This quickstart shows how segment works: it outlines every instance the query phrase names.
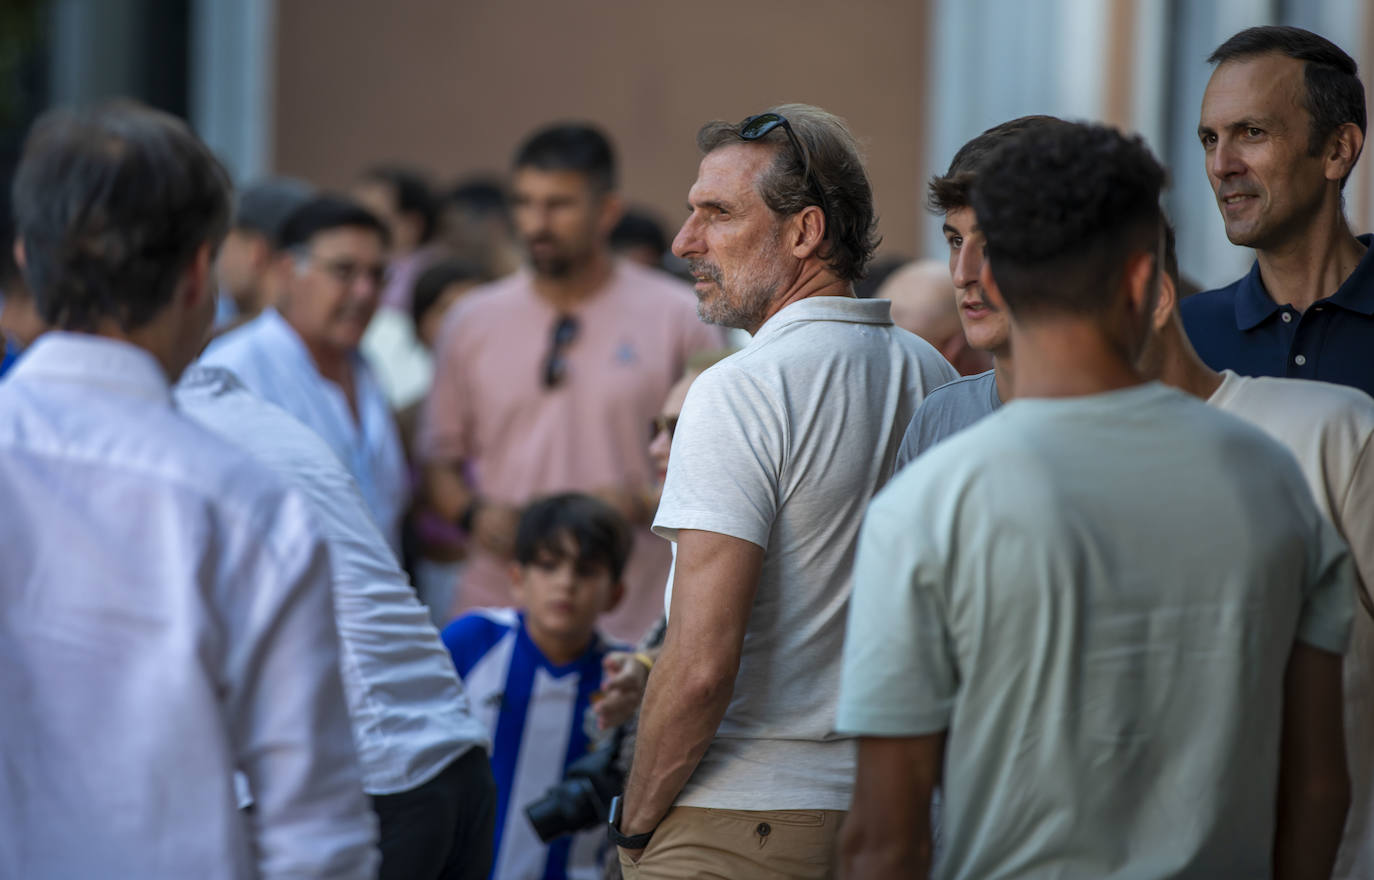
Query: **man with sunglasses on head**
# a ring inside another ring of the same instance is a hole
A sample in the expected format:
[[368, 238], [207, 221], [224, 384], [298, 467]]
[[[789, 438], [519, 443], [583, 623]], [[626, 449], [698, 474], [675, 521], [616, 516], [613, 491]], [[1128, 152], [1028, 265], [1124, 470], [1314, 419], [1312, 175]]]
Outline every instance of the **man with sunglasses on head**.
[[387, 231], [382, 222], [360, 205], [341, 196], [320, 195], [300, 206], [286, 221], [281, 234], [281, 259], [291, 263], [279, 302], [251, 322], [219, 338], [201, 358], [201, 364], [229, 368], [252, 392], [284, 409], [324, 439], [356, 481], [376, 524], [395, 551], [399, 552], [401, 522], [409, 501], [409, 482], [403, 448], [388, 401], [358, 349], [378, 304], [384, 279]]
[[750, 344], [695, 379], [681, 412], [654, 531], [677, 544], [666, 640], [648, 682], [626, 794], [610, 810], [611, 831], [626, 877], [832, 877], [839, 827], [851, 798], [855, 744], [833, 732], [852, 558], [866, 503], [890, 476], [903, 429], [925, 392], [958, 376], [931, 345], [892, 324], [889, 300], [856, 300], [852, 283], [861, 278], [877, 244], [872, 190], [854, 138], [839, 118], [811, 105], [785, 105], [738, 123], [710, 122], [697, 135], [704, 157], [688, 197], [690, 213], [672, 247], [695, 276], [699, 313], [707, 320], [753, 333]]
[[604, 632], [619, 640], [637, 641], [661, 614], [663, 587], [669, 567], [669, 547], [646, 529], [653, 512], [653, 472], [645, 446], [645, 427], [693, 352], [721, 347], [720, 333], [697, 319], [688, 289], [668, 275], [613, 258], [608, 239], [622, 212], [612, 145], [596, 127], [561, 123], [536, 131], [517, 149], [511, 181], [514, 223], [528, 253], [528, 267], [472, 293], [449, 317], [439, 337], [435, 380], [427, 402], [419, 443], [430, 505], [468, 530], [473, 546], [454, 610], [511, 604], [508, 566], [519, 507], [537, 497], [564, 491], [595, 492], [639, 526], [625, 576], [625, 600], [600, 622]]

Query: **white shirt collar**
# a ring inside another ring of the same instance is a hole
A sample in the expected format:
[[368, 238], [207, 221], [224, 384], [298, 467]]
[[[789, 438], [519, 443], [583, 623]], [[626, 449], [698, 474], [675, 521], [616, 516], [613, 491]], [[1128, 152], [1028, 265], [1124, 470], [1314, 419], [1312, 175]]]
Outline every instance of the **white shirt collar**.
[[31, 375], [53, 381], [67, 381], [92, 386], [102, 386], [122, 393], [171, 404], [170, 384], [162, 367], [150, 352], [131, 343], [90, 334], [61, 331], [50, 331], [40, 336], [11, 372], [16, 379]]

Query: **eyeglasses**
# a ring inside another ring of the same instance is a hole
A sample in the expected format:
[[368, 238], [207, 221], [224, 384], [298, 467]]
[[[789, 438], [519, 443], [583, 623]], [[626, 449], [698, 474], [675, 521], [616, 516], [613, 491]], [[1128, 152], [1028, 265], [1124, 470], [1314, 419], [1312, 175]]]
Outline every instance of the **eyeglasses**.
[[803, 165], [804, 179], [808, 187], [813, 187], [819, 199], [821, 209], [825, 218], [825, 238], [830, 237], [830, 211], [824, 189], [819, 180], [813, 175], [809, 152], [795, 133], [789, 121], [781, 114], [769, 112], [748, 117], [741, 122], [737, 132], [738, 136], [744, 141], [755, 141], [764, 137], [777, 128], [781, 127], [787, 136], [793, 149]]
[[579, 326], [576, 317], [564, 314], [553, 327], [549, 352], [545, 359], [543, 371], [543, 384], [546, 389], [556, 388], [565, 378], [568, 366], [563, 350], [575, 340]]
[[651, 442], [660, 433], [666, 433], [670, 441], [673, 437], [679, 416], [665, 415], [660, 414], [650, 421], [650, 438]]

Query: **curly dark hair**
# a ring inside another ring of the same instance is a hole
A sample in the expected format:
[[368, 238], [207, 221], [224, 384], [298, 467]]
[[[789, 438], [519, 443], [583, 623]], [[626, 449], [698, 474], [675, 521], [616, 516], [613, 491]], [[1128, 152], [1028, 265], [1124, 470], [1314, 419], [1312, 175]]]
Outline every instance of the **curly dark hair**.
[[[851, 283], [862, 279], [880, 241], [871, 185], [856, 141], [841, 118], [816, 107], [803, 104], [784, 104], [763, 111], [784, 116], [810, 156], [810, 165], [815, 187], [808, 180], [803, 159], [790, 145], [785, 131], [779, 127], [758, 140], [779, 145], [773, 163], [760, 179], [757, 187], [765, 204], [776, 214], [790, 216], [811, 205], [829, 209], [826, 218], [826, 263], [837, 276]], [[704, 154], [731, 143], [742, 143], [738, 133], [743, 124], [714, 121], [706, 123], [698, 132], [697, 143]], [[824, 189], [824, 198], [816, 190], [817, 186]]]
[[1162, 216], [1158, 201], [1167, 175], [1139, 136], [1128, 136], [1102, 125], [1071, 124], [1027, 131], [1003, 144], [990, 155], [971, 191], [971, 204], [984, 234], [991, 271], [1012, 313], [1020, 317], [1044, 313], [1097, 313], [1109, 307], [1127, 258], [1134, 252], [1159, 253]]
[[56, 328], [92, 332], [103, 318], [113, 319], [125, 333], [149, 323], [171, 300], [180, 277], [203, 244], [216, 248], [227, 232], [231, 210], [231, 182], [223, 166], [181, 120], [131, 101], [121, 100], [80, 111], [53, 110], [40, 117], [29, 134], [12, 188], [15, 227], [25, 253], [24, 274], [43, 319]]
[[1001, 144], [1025, 131], [1048, 126], [1071, 124], [1057, 117], [1045, 115], [1028, 115], [1004, 122], [990, 128], [966, 143], [958, 150], [945, 174], [932, 176], [928, 183], [926, 207], [932, 214], [943, 215], [970, 205], [969, 192], [984, 161]]
[[[1305, 62], [1303, 105], [1310, 117], [1308, 151], [1311, 156], [1320, 155], [1329, 136], [1342, 124], [1355, 123], [1363, 135], [1366, 131], [1367, 117], [1365, 91], [1359, 78], [1357, 64], [1351, 56], [1327, 39], [1304, 29], [1286, 26], [1259, 26], [1242, 30], [1221, 44], [1206, 60], [1213, 65], [1268, 54], [1279, 54]], [[1343, 189], [1348, 178], [1348, 173], [1340, 182]]]

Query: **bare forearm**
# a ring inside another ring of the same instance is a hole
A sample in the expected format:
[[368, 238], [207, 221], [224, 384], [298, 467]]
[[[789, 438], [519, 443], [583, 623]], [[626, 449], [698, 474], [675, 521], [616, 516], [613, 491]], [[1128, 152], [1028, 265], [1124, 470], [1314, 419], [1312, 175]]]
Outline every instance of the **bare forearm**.
[[1331, 876], [1342, 835], [1349, 803], [1349, 789], [1347, 783], [1334, 781], [1322, 792], [1313, 792], [1303, 796], [1284, 797], [1280, 802], [1274, 854], [1274, 880], [1323, 880]]
[[721, 673], [711, 687], [702, 685], [690, 661], [670, 643], [665, 646], [650, 676], [640, 716], [634, 760], [625, 795], [625, 817], [622, 829], [627, 834], [641, 833], [654, 828], [666, 813], [695, 769], [715, 735], [733, 693], [733, 676]]
[[842, 844], [840, 877], [844, 880], [927, 880], [931, 865], [931, 843], [928, 831], [920, 841], [913, 839], [878, 839], [859, 830], [850, 831], [851, 825], [847, 822]]

